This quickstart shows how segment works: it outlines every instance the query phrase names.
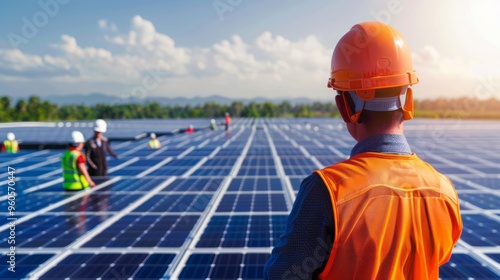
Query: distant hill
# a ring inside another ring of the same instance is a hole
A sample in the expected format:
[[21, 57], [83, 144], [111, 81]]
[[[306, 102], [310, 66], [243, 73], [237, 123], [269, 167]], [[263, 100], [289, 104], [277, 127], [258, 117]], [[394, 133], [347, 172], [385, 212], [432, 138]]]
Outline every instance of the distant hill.
[[[307, 98], [294, 98], [290, 99], [282, 98], [271, 99], [262, 97], [243, 99], [234, 99], [218, 95], [214, 95], [205, 97], [195, 97], [191, 98], [179, 97], [148, 97], [144, 99], [140, 98], [122, 98], [118, 96], [109, 95], [102, 93], [92, 93], [88, 94], [73, 94], [61, 95], [39, 96], [42, 100], [61, 105], [67, 105], [71, 104], [92, 106], [98, 103], [113, 104], [139, 103], [141, 104], [147, 102], [157, 102], [162, 105], [178, 105], [182, 106], [189, 105], [193, 106], [200, 105], [210, 102], [224, 105], [228, 105], [235, 101], [240, 101], [246, 104], [253, 101], [259, 103], [270, 101], [274, 103], [280, 103], [285, 100], [289, 101], [292, 105], [299, 104], [311, 104], [316, 101], [324, 102], [329, 101], [326, 99], [322, 100], [318, 100]], [[26, 95], [20, 98], [28, 98]], [[18, 98], [13, 98], [14, 102]]]

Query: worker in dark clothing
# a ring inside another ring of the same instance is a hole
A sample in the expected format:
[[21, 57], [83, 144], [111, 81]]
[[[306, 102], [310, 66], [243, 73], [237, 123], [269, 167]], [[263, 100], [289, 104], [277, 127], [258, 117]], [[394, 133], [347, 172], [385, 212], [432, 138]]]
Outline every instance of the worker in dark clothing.
[[116, 159], [119, 157], [116, 154], [111, 148], [109, 144], [107, 139], [103, 135], [107, 129], [107, 125], [105, 121], [99, 118], [96, 122], [94, 129], [94, 136], [88, 140], [85, 144], [85, 153], [87, 160], [88, 172], [90, 176], [107, 176], [107, 167], [106, 154], [107, 152]]

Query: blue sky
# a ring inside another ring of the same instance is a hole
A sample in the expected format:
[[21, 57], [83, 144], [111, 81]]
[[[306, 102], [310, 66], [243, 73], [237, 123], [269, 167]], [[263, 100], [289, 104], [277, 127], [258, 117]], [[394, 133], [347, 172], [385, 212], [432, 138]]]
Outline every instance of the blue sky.
[[322, 0], [301, 1], [227, 0], [193, 1], [96, 1], [56, 0], [22, 1], [8, 0], [2, 2], [0, 21], [0, 95], [21, 96], [36, 94], [40, 96], [98, 92], [115, 95], [122, 98], [144, 98], [150, 96], [191, 97], [217, 94], [234, 98], [263, 96], [268, 97], [309, 97], [319, 99], [331, 98], [334, 94], [325, 87], [329, 72], [330, 56], [337, 41], [354, 24], [364, 21], [384, 21], [399, 29], [410, 45], [414, 58], [414, 65], [421, 82], [414, 88], [417, 98], [451, 97], [455, 96], [500, 97], [500, 63], [498, 27], [500, 22], [495, 13], [499, 9], [494, 0], [461, 1], [447, 0], [375, 0], [332, 1]]

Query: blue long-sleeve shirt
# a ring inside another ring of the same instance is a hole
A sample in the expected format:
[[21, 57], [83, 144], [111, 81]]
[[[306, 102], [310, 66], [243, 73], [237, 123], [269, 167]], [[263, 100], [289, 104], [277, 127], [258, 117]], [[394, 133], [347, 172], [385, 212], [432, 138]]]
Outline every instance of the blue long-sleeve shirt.
[[[335, 231], [333, 213], [329, 192], [322, 179], [314, 173], [303, 180], [288, 220], [286, 229], [279, 242], [274, 248], [264, 270], [265, 279], [315, 279], [323, 270], [330, 255]], [[397, 154], [412, 154], [411, 150], [404, 136], [395, 134], [382, 134], [369, 137], [354, 146], [351, 152], [351, 156], [366, 152], [373, 152]]]

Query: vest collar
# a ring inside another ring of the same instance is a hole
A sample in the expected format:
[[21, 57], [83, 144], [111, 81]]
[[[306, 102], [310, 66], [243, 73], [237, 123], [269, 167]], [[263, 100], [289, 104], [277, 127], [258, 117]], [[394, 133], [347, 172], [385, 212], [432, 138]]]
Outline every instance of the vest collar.
[[354, 146], [351, 152], [351, 157], [361, 153], [369, 152], [373, 152], [393, 154], [411, 155], [412, 152], [408, 143], [404, 135], [396, 134], [379, 134], [377, 135], [370, 136], [359, 142]]

